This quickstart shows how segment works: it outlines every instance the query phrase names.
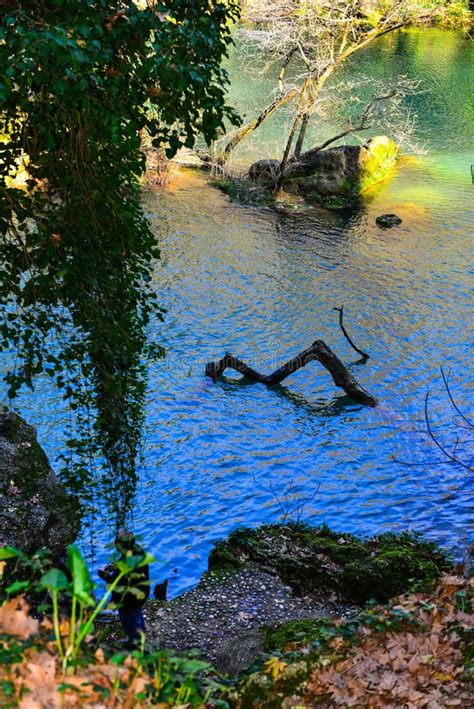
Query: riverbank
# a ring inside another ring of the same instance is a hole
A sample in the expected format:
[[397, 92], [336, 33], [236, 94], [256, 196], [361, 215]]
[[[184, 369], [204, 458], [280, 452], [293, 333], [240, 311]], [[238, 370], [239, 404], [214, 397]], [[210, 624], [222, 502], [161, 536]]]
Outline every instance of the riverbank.
[[[167, 603], [151, 601], [145, 606], [148, 629], [147, 642], [150, 650], [169, 649], [175, 652], [197, 650], [221, 672], [233, 677], [256, 661], [264, 652], [269, 631], [284, 624], [299, 627], [300, 622], [321, 620], [325, 622], [354, 618], [369, 601], [386, 602], [392, 597], [415, 586], [424, 587], [452, 568], [447, 556], [433, 544], [410, 534], [385, 534], [365, 540], [349, 534], [335, 532], [326, 527], [317, 528], [302, 524], [263, 525], [256, 529], [237, 529], [225, 540], [216, 544], [209, 556], [207, 572], [196, 587]], [[112, 647], [121, 639], [120, 627], [115, 623], [106, 626], [102, 639]]]
[[[0, 609], [1, 656], [0, 661], [0, 701], [4, 707], [148, 707], [152, 706], [189, 708], [203, 706], [213, 709], [264, 709], [362, 706], [423, 708], [472, 707], [474, 647], [474, 578], [463, 577], [436, 546], [410, 534], [385, 535], [365, 540], [297, 523], [238, 530], [216, 545], [208, 560], [210, 569], [197, 587], [169, 603], [147, 603], [148, 645], [129, 654], [118, 647], [110, 625], [87, 638], [75, 660], [69, 663], [61, 647], [70, 634], [69, 618], [63, 617], [60, 624], [32, 617], [24, 598], [12, 599]], [[396, 588], [405, 592], [383, 604], [375, 602]], [[375, 600], [355, 607], [353, 601], [368, 597], [368, 580]], [[201, 660], [192, 649], [198, 646], [205, 657]], [[217, 671], [205, 658], [216, 660]]]

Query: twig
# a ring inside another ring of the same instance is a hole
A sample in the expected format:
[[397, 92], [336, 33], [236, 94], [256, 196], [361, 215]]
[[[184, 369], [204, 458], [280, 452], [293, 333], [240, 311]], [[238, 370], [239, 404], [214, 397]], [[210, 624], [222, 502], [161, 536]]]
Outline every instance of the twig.
[[450, 454], [439, 442], [433, 433], [429, 419], [428, 410], [429, 392], [426, 393], [425, 400], [425, 419], [428, 432], [429, 436], [446, 458], [466, 469], [471, 472], [474, 472], [474, 468], [470, 465], [466, 464], [454, 455]]
[[351, 397], [358, 402], [370, 407], [375, 407], [378, 403], [377, 399], [361, 387], [342, 362], [322, 340], [317, 340], [308, 348], [269, 375], [264, 375], [258, 372], [239, 359], [228, 353], [220, 360], [206, 364], [205, 374], [215, 382], [220, 375], [229, 367], [234, 369], [252, 381], [263, 383], [270, 386], [281, 383], [287, 377], [313, 360], [319, 361], [330, 373], [336, 386], [340, 387]]
[[361, 355], [365, 360], [369, 359], [369, 354], [363, 351], [356, 346], [350, 337], [344, 325], [343, 321], [343, 317], [344, 306], [343, 304], [340, 308], [336, 307], [332, 309], [339, 312], [339, 324], [344, 336], [347, 340], [353, 349]]
[[455, 401], [453, 397], [448, 383], [449, 375], [446, 377], [442, 366], [440, 368], [444, 384], [448, 395], [452, 405], [455, 410], [468, 425], [470, 428], [474, 428], [474, 423], [469, 420], [459, 408]]

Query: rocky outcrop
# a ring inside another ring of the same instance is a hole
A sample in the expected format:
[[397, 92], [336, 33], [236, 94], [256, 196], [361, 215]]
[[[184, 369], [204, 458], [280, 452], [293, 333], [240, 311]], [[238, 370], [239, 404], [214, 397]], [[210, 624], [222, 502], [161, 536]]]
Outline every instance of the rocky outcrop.
[[373, 137], [365, 146], [346, 145], [324, 150], [315, 149], [302, 154], [299, 159], [288, 166], [283, 183], [283, 188], [288, 192], [301, 195], [310, 201], [323, 201], [329, 197], [341, 197], [351, 201], [370, 190], [373, 186], [387, 177], [399, 156], [398, 148], [392, 140], [385, 136]]
[[78, 506], [75, 500], [67, 494], [54, 473], [43, 450], [37, 441], [35, 429], [24, 421], [20, 416], [8, 409], [2, 409], [0, 413], [0, 546], [10, 545], [30, 554], [43, 547], [49, 548], [55, 558], [59, 556], [68, 544], [72, 543], [78, 534], [80, 526]]
[[[264, 525], [255, 529], [245, 528], [237, 529], [225, 540], [217, 543], [209, 555], [208, 570], [196, 587], [167, 603], [150, 601], [146, 604], [147, 638], [151, 648], [166, 648], [181, 652], [196, 648], [222, 672], [234, 675], [249, 665], [278, 638], [277, 647], [283, 647], [285, 633], [314, 627], [318, 622], [350, 616], [371, 598], [385, 603], [392, 595], [407, 591], [416, 582], [421, 586], [430, 583], [452, 567], [445, 554], [432, 543], [408, 533], [394, 534], [387, 533], [370, 539], [362, 539], [346, 533], [336, 533], [327, 528], [295, 524]], [[106, 624], [102, 638], [114, 647], [119, 641], [121, 629], [117, 623]]]
[[255, 529], [245, 528], [237, 529], [225, 540], [216, 544], [209, 556], [209, 567], [211, 571], [237, 569], [244, 567], [249, 563], [258, 564], [268, 572], [275, 574], [299, 595], [317, 593], [336, 596], [340, 601], [350, 604], [363, 604], [372, 599], [382, 602], [407, 590], [408, 581], [430, 582], [438, 578], [441, 573], [451, 568], [451, 563], [444, 552], [431, 542], [409, 533], [387, 533], [368, 539], [363, 539], [347, 533], [337, 533], [326, 527], [313, 527], [303, 524], [281, 525], [264, 525]]
[[289, 585], [281, 580], [276, 574], [265, 571], [257, 564], [251, 564], [245, 568], [206, 574], [197, 587], [165, 604], [148, 603], [145, 610], [147, 622], [147, 637], [152, 647], [157, 645], [181, 652], [194, 648], [199, 649], [205, 658], [213, 663], [219, 671], [234, 675], [250, 664], [262, 650], [262, 629], [266, 626], [274, 626], [289, 621], [340, 615], [347, 608], [331, 600], [325, 594], [315, 593], [297, 597]]
[[[315, 148], [304, 153], [297, 159], [288, 164], [281, 184], [284, 191], [301, 196], [309, 202], [322, 204], [326, 206], [349, 206], [357, 202], [360, 196], [367, 193], [378, 183], [385, 179], [393, 168], [399, 156], [399, 151], [395, 143], [385, 135], [372, 138], [365, 146], [345, 145], [323, 150]], [[279, 173], [279, 162], [274, 160], [259, 160], [251, 166], [248, 174], [251, 179], [266, 184], [272, 180], [275, 185]]]

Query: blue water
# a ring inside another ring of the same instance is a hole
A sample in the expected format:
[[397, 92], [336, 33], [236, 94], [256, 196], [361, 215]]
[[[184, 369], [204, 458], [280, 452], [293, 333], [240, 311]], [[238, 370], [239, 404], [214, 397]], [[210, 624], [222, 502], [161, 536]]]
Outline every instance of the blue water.
[[[439, 371], [440, 364], [452, 371], [452, 390], [461, 408], [472, 417], [473, 265], [474, 187], [471, 183], [470, 164], [474, 162], [472, 44], [461, 33], [433, 31], [390, 38], [350, 68], [405, 73], [422, 78], [427, 92], [417, 98], [418, 125], [428, 153], [407, 160], [364, 210], [349, 217], [322, 211], [288, 218], [267, 210], [237, 206], [207, 184], [204, 174], [180, 172], [169, 189], [143, 195], [145, 207], [153, 221], [163, 258], [156, 265], [156, 289], [167, 312], [165, 320], [150, 336], [167, 348], [167, 358], [151, 367], [142, 463], [133, 521], [134, 529], [157, 559], [156, 581], [168, 576], [173, 596], [195, 583], [205, 569], [210, 545], [240, 524], [252, 525], [283, 519], [300, 519], [366, 535], [391, 530], [415, 529], [458, 553], [474, 534], [474, 473], [444, 461], [426, 434], [423, 397], [430, 391], [430, 415], [437, 433], [450, 450], [459, 434], [458, 455], [467, 460], [474, 455], [461, 419], [453, 413]], [[205, 363], [229, 351], [268, 372], [318, 338], [324, 339], [351, 368], [358, 380], [382, 402], [375, 410], [360, 407], [335, 388], [328, 373], [314, 362], [274, 389], [244, 383], [232, 371], [216, 385], [204, 378]], [[62, 450], [65, 420], [55, 391], [39, 387], [38, 395], [22, 398], [23, 413], [39, 427], [39, 438], [52, 459]], [[112, 532], [105, 515], [94, 522], [94, 564], [104, 563]], [[362, 365], [340, 333], [333, 307], [343, 304], [352, 338], [372, 356]], [[233, 97], [242, 95], [246, 81], [253, 111], [266, 96], [234, 67]], [[383, 231], [375, 225], [376, 215], [395, 211], [404, 221], [398, 229]], [[274, 149], [275, 125], [259, 137], [261, 154]], [[82, 542], [89, 549], [89, 533]]]

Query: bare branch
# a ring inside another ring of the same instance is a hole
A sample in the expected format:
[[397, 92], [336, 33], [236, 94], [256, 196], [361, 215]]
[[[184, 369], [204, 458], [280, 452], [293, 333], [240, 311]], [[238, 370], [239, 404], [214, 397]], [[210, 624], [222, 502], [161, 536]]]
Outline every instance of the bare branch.
[[[237, 131], [225, 147], [221, 160], [226, 161], [233, 149], [276, 111], [287, 104], [289, 100], [296, 98], [296, 118], [293, 124], [285, 153], [294, 138], [295, 126], [299, 124], [299, 133], [296, 142], [295, 155], [301, 152], [307, 128], [316, 103], [328, 79], [345, 60], [385, 35], [396, 31], [412, 23], [431, 19], [434, 10], [427, 13], [416, 0], [407, 0], [402, 2], [380, 3], [381, 13], [369, 13], [359, 1], [333, 0], [326, 2], [322, 0], [294, 4], [293, 0], [254, 0], [248, 3], [246, 18], [252, 24], [239, 32], [240, 36], [245, 36], [253, 47], [253, 57], [262, 65], [262, 53], [267, 58], [266, 69], [273, 64], [283, 62], [278, 79], [279, 95], [256, 119]], [[293, 57], [295, 70], [291, 75], [292, 88], [284, 91], [284, 75], [289, 62]], [[284, 100], [290, 92], [291, 98]], [[343, 133], [338, 137], [343, 137], [349, 133]]]
[[425, 400], [425, 407], [424, 405], [425, 418], [428, 434], [431, 439], [446, 458], [467, 470], [470, 472], [474, 472], [474, 468], [472, 466], [465, 463], [454, 455], [450, 453], [446, 449], [438, 440], [434, 434], [431, 425], [428, 412], [429, 392], [426, 393]]
[[449, 373], [447, 378], [442, 367], [440, 368], [445, 388], [452, 405], [455, 410], [468, 425], [469, 427], [474, 428], [474, 423], [469, 420], [460, 409], [456, 403], [453, 397], [448, 383]]
[[332, 309], [339, 312], [339, 324], [344, 336], [354, 350], [360, 354], [365, 360], [369, 359], [369, 355], [365, 352], [359, 349], [354, 343], [350, 337], [344, 325], [343, 319], [344, 305], [343, 304], [340, 308], [336, 307]]

